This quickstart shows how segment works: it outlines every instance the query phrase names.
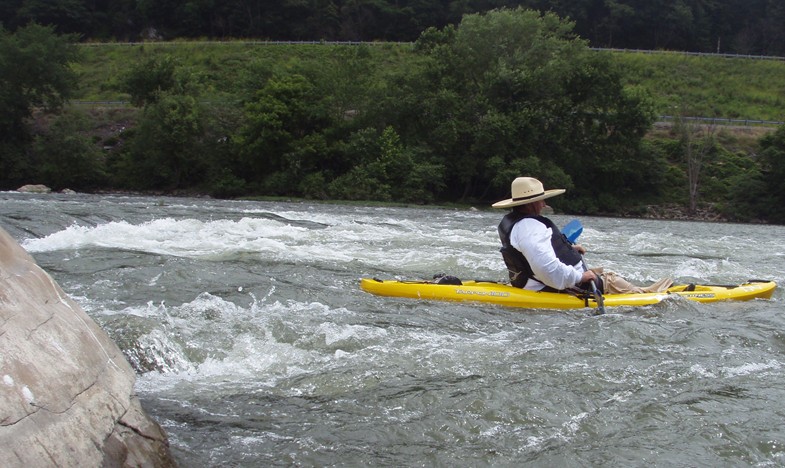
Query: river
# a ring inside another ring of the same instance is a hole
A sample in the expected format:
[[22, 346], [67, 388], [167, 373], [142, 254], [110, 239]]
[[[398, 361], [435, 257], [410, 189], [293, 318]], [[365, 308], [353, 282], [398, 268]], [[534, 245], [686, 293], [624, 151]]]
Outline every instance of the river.
[[[359, 206], [289, 202], [225, 201], [183, 198], [0, 193], [0, 223], [117, 342], [138, 374], [136, 389], [146, 410], [167, 430], [174, 456], [182, 466], [698, 466], [785, 466], [785, 313], [781, 288], [770, 301], [701, 304], [675, 299], [651, 307], [611, 309], [600, 317], [586, 311], [519, 310], [465, 303], [441, 303], [371, 296], [358, 288], [359, 277], [422, 279], [443, 272], [467, 279], [505, 279], [496, 230], [501, 211]], [[581, 241], [588, 249], [587, 263], [611, 269], [640, 284], [670, 275], [679, 282], [738, 283], [750, 279], [785, 280], [785, 227], [584, 217]], [[572, 217], [555, 215], [556, 224], [565, 225]]]

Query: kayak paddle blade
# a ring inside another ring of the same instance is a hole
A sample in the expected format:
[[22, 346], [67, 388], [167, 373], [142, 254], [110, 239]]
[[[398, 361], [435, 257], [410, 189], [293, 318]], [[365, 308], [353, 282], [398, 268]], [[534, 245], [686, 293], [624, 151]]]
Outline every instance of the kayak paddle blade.
[[575, 218], [563, 227], [562, 232], [567, 238], [571, 243], [576, 243], [575, 242], [581, 234], [583, 230], [583, 227], [580, 221]]

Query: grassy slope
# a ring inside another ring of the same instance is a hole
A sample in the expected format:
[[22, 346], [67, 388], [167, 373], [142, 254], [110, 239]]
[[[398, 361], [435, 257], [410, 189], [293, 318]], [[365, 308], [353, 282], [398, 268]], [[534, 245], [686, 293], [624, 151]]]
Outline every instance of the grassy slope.
[[785, 121], [785, 61], [714, 57], [708, 56], [691, 56], [674, 53], [661, 54], [627, 53], [615, 53], [615, 59], [628, 71], [628, 83], [648, 90], [654, 97], [658, 113], [662, 115], [681, 115], [707, 117], [772, 121]]
[[[648, 90], [653, 95], [659, 115], [677, 115], [774, 121], [785, 121], [785, 61], [697, 56], [669, 53], [654, 54], [619, 52], [599, 52], [612, 54], [628, 73], [628, 83]], [[256, 63], [287, 65], [294, 57], [318, 60], [338, 60], [341, 49], [354, 46], [304, 45], [270, 45], [235, 42], [219, 43], [174, 43], [135, 45], [116, 44], [83, 46], [84, 61], [74, 66], [80, 77], [80, 89], [75, 99], [91, 101], [107, 100], [112, 101], [127, 100], [128, 96], [118, 90], [119, 79], [145, 54], [171, 54], [184, 69], [198, 76], [204, 87], [205, 100], [230, 98], [236, 92], [235, 85], [248, 77], [247, 66]], [[385, 44], [366, 47], [370, 58], [384, 64], [400, 64], [411, 49], [410, 45]]]
[[[253, 77], [248, 76], [255, 66], [277, 65], [285, 67], [300, 60], [307, 61], [341, 60], [346, 48], [359, 46], [299, 45], [266, 45], [262, 43], [222, 42], [171, 42], [139, 45], [111, 44], [99, 45], [83, 45], [83, 61], [73, 67], [80, 77], [80, 89], [74, 99], [90, 101], [118, 101], [127, 100], [128, 96], [119, 91], [120, 78], [126, 74], [134, 64], [149, 55], [172, 55], [182, 69], [196, 76], [203, 87], [204, 98], [208, 100], [229, 98], [235, 96], [238, 84]], [[400, 62], [411, 49], [411, 45], [384, 44], [365, 47], [369, 56], [378, 63], [392, 65]]]

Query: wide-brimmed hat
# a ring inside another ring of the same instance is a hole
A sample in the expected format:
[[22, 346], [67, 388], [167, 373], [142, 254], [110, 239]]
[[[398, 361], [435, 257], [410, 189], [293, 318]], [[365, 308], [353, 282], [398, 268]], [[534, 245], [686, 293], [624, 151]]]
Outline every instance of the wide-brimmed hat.
[[535, 178], [529, 177], [518, 177], [511, 183], [511, 198], [494, 203], [491, 207], [498, 208], [508, 208], [526, 204], [563, 194], [567, 190], [563, 189], [553, 189], [545, 191], [541, 182]]

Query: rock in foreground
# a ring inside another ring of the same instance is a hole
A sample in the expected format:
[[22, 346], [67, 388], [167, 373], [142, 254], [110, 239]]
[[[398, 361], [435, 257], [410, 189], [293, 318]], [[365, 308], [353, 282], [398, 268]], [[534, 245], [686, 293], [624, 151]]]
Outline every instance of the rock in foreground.
[[118, 347], [109, 337], [35, 262], [8, 233], [0, 228], [0, 449], [4, 466], [36, 467], [51, 466], [143, 466], [167, 467], [175, 465], [169, 452], [166, 436], [160, 426], [145, 414], [133, 392], [135, 374]]

